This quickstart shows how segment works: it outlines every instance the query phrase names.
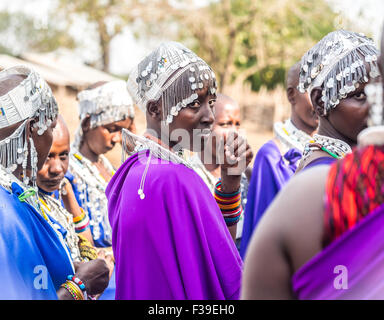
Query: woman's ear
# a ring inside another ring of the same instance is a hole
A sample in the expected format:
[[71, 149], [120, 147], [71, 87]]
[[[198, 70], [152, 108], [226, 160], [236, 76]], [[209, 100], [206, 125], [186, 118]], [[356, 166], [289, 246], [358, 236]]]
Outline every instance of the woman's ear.
[[312, 89], [310, 97], [313, 107], [316, 113], [319, 117], [323, 117], [324, 115], [324, 103], [322, 100], [322, 90], [320, 87], [316, 87]]
[[147, 112], [150, 116], [150, 117], [155, 119], [157, 120], [161, 120], [162, 118], [161, 99], [157, 100], [159, 101], [152, 101], [148, 102], [147, 107]]
[[26, 137], [28, 141], [31, 136], [32, 138], [32, 136], [37, 129], [33, 127], [35, 126], [36, 121], [35, 119], [31, 119], [26, 122], [25, 133], [26, 131]]
[[291, 105], [294, 105], [295, 103], [296, 97], [295, 93], [296, 93], [295, 89], [292, 87], [288, 87], [286, 91], [288, 100]]
[[88, 115], [82, 120], [81, 125], [81, 126], [83, 133], [84, 133], [88, 132], [90, 129], [90, 116]]

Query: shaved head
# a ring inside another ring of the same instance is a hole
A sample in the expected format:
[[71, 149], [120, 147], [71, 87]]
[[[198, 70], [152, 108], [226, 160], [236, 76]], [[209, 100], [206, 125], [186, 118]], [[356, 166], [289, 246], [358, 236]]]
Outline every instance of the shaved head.
[[217, 97], [214, 107], [215, 111], [215, 115], [217, 115], [223, 111], [226, 107], [227, 106], [232, 106], [232, 108], [239, 108], [238, 104], [235, 100], [228, 96], [220, 93], [219, 94], [218, 92]]
[[57, 119], [57, 123], [53, 133], [54, 138], [54, 142], [56, 140], [67, 139], [69, 145], [70, 135], [69, 130], [64, 119], [60, 114]]
[[299, 84], [299, 78], [300, 74], [301, 62], [298, 62], [290, 68], [287, 73], [286, 80], [286, 88], [294, 88], [296, 89]]

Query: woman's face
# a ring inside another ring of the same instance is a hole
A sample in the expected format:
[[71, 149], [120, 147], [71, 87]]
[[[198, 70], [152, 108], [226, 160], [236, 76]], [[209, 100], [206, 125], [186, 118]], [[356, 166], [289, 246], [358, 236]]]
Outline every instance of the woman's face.
[[360, 84], [358, 89], [350, 94], [345, 98], [340, 101], [336, 108], [330, 111], [328, 116], [328, 120], [333, 127], [340, 133], [346, 137], [354, 142], [357, 142], [357, 137], [360, 132], [367, 127], [367, 122], [369, 110], [369, 106], [366, 95], [364, 91], [366, 84]]
[[101, 126], [91, 129], [84, 133], [84, 140], [88, 145], [92, 152], [98, 155], [104, 154], [113, 149], [116, 143], [121, 143], [122, 139], [122, 128], [128, 128], [132, 125], [133, 119], [129, 118], [124, 120], [115, 122], [105, 125]]
[[183, 148], [194, 151], [200, 151], [202, 148], [205, 140], [209, 137], [212, 132], [214, 120], [214, 113], [213, 109], [216, 98], [216, 94], [211, 94], [209, 88], [205, 87], [195, 92], [198, 94], [198, 98], [181, 110], [177, 116], [173, 118], [173, 122], [169, 126], [169, 140], [172, 142], [171, 145], [177, 143]]
[[218, 145], [223, 139], [224, 137], [228, 137], [230, 132], [239, 132], [241, 120], [240, 115], [240, 109], [238, 105], [234, 102], [219, 98], [216, 103], [214, 108], [215, 112], [215, 120], [211, 137], [208, 142], [207, 147], [213, 146], [211, 147], [212, 156], [216, 157], [216, 153]]
[[38, 171], [37, 178], [37, 183], [40, 188], [48, 192], [53, 192], [59, 189], [60, 184], [64, 177], [68, 169], [69, 161], [70, 143], [69, 132], [62, 127], [58, 125], [57, 126], [54, 131], [54, 135], [52, 145], [47, 158], [41, 170]]

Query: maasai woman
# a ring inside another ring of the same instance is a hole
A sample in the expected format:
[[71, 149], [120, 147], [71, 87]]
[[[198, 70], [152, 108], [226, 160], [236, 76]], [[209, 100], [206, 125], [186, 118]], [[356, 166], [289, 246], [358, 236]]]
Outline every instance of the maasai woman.
[[1, 102], [0, 127], [0, 212], [0, 270], [3, 277], [1, 282], [2, 288], [0, 294], [1, 299], [83, 299], [89, 294], [99, 294], [105, 289], [108, 279], [108, 270], [104, 261], [98, 259], [78, 265], [74, 264], [65, 239], [65, 229], [53, 218], [45, 213], [38, 201], [36, 179], [38, 170], [42, 168], [52, 142], [52, 131], [55, 126], [58, 112], [57, 104], [47, 83], [34, 71], [22, 66], [17, 66], [0, 72], [0, 98]]
[[299, 171], [305, 167], [320, 164], [329, 164], [351, 152], [357, 141], [357, 134], [367, 126], [368, 105], [364, 89], [369, 80], [379, 77], [377, 62], [378, 50], [373, 41], [360, 34], [343, 30], [339, 30], [331, 33], [326, 36], [303, 56], [301, 66], [300, 83], [299, 87], [302, 92], [307, 91], [311, 99], [314, 108], [320, 118], [318, 133], [314, 137], [313, 141], [306, 145], [302, 160], [297, 171]]
[[121, 143], [121, 128], [133, 128], [134, 111], [131, 97], [129, 95], [123, 80], [108, 82], [99, 82], [78, 94], [80, 119], [81, 122], [75, 136], [75, 140], [71, 148], [68, 178], [71, 182], [80, 206], [85, 210], [89, 217], [91, 230], [95, 245], [99, 247], [110, 247], [112, 243], [111, 236], [111, 228], [108, 221], [107, 202], [105, 190], [108, 183], [115, 171], [112, 165], [104, 155], [108, 151], [112, 150], [116, 143]]
[[[384, 216], [383, 192], [384, 180], [384, 129], [382, 84], [380, 84], [380, 92], [376, 93], [375, 105], [370, 109], [369, 128], [362, 131], [358, 136], [358, 146], [353, 152], [331, 165], [320, 165], [306, 170], [293, 178], [276, 199], [261, 222], [252, 239], [245, 263], [242, 297], [248, 299], [384, 299], [382, 279], [384, 260], [383, 222]], [[380, 69], [384, 70], [384, 60], [380, 58]], [[382, 51], [384, 43], [382, 39]]]
[[[247, 157], [251, 151], [236, 137], [226, 142], [227, 156], [222, 168], [225, 175], [235, 174], [229, 184], [219, 182], [215, 189], [216, 202], [209, 189], [184, 158], [183, 150], [200, 151], [206, 139], [210, 136], [214, 120], [213, 108], [216, 97], [216, 82], [213, 70], [200, 58], [180, 43], [168, 42], [162, 44], [139, 63], [129, 76], [128, 87], [138, 106], [146, 113], [147, 130], [143, 138], [124, 130], [126, 150], [132, 154], [117, 171], [107, 188], [110, 221], [113, 229], [113, 248], [116, 261], [116, 299], [237, 299], [239, 293], [242, 263], [228, 228], [236, 233], [236, 224], [242, 211], [240, 201], [240, 176], [236, 170], [244, 170]], [[224, 211], [224, 218], [219, 207]]]
[[[63, 226], [66, 231], [65, 240], [70, 250], [73, 261], [86, 261], [96, 259], [97, 255], [96, 249], [92, 247], [93, 242], [92, 235], [89, 228], [89, 219], [84, 221], [84, 228], [78, 225], [78, 221], [81, 221], [82, 216], [87, 217], [82, 209], [78, 205], [74, 194], [70, 184], [68, 182], [63, 187], [63, 181], [65, 181], [65, 174], [68, 170], [70, 147], [70, 138], [69, 131], [63, 119], [59, 114], [57, 124], [53, 131], [53, 138], [52, 145], [47, 158], [42, 168], [37, 174], [37, 183], [39, 190], [39, 199], [42, 210], [48, 215], [52, 216], [55, 219]], [[76, 229], [75, 222], [78, 226]]]

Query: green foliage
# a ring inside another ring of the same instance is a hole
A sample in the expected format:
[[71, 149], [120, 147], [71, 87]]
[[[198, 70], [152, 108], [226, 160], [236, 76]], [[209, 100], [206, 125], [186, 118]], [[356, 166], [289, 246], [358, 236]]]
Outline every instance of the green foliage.
[[253, 89], [258, 90], [263, 82], [269, 89], [284, 81], [285, 70], [298, 61], [305, 52], [325, 35], [335, 29], [335, 21], [336, 15], [324, 0], [275, 0], [263, 1], [241, 0], [222, 0], [211, 2], [208, 7], [196, 9], [179, 20], [180, 26], [179, 39], [186, 41], [193, 41], [194, 49], [217, 71], [222, 88], [235, 82], [239, 84], [250, 80]]
[[[17, 35], [18, 41], [25, 48], [46, 51], [54, 50], [60, 46], [73, 48], [76, 44], [63, 29], [57, 27], [57, 15], [62, 19], [67, 27], [77, 18], [81, 17], [94, 26], [97, 33], [101, 55], [100, 59], [103, 70], [108, 71], [110, 55], [110, 41], [128, 25], [137, 38], [152, 36], [182, 41], [210, 64], [215, 71], [222, 89], [231, 85], [241, 85], [245, 82], [250, 82], [253, 90], [258, 90], [263, 85], [272, 88], [284, 82], [286, 70], [300, 59], [305, 52], [325, 35], [335, 29], [336, 16], [325, 0], [212, 0], [201, 6], [197, 7], [191, 0], [58, 0], [59, 5], [50, 19], [51, 23], [44, 27], [37, 27], [33, 18], [20, 14], [0, 13], [0, 33], [6, 32]], [[7, 50], [13, 52], [14, 48], [0, 46], [0, 50]]]

